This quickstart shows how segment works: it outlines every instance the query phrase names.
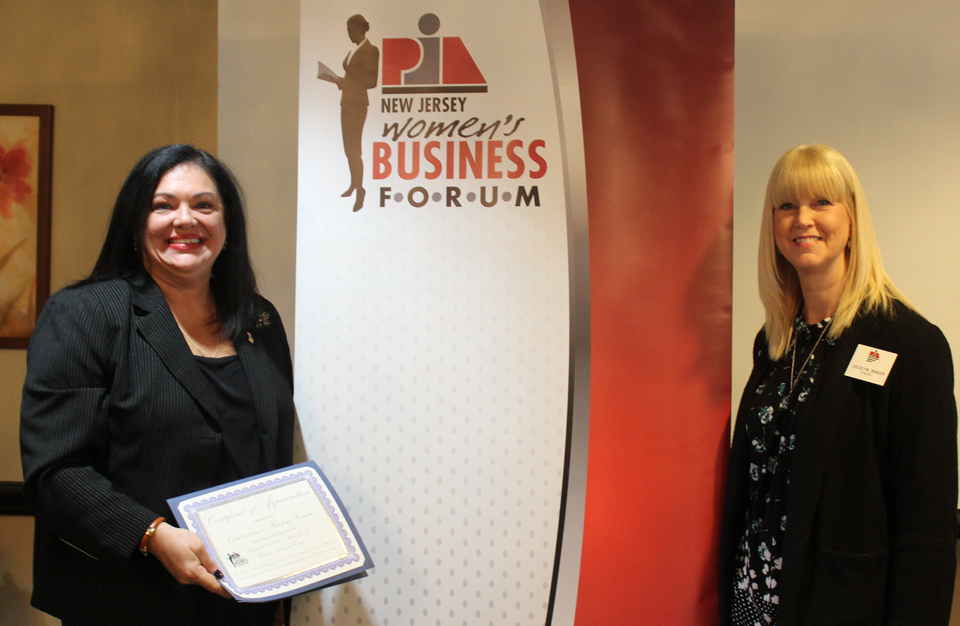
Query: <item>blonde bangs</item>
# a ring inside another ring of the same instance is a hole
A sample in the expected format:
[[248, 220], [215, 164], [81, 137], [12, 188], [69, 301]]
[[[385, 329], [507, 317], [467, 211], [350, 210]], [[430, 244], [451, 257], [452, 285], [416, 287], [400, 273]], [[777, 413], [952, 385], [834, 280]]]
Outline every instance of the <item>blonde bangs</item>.
[[776, 208], [787, 202], [794, 202], [800, 197], [823, 198], [831, 201], [852, 204], [852, 181], [848, 180], [843, 167], [829, 159], [829, 155], [815, 149], [815, 146], [804, 146], [785, 155], [777, 165], [771, 175], [768, 185], [767, 196], [770, 208]]
[[859, 181], [851, 165], [838, 151], [821, 144], [804, 144], [792, 149], [782, 156], [775, 165], [768, 182], [761, 226], [758, 273], [760, 297], [766, 313], [765, 329], [768, 343], [768, 356], [776, 362], [787, 353], [793, 333], [793, 321], [803, 301], [803, 295], [796, 269], [777, 252], [774, 231], [774, 211], [787, 202], [796, 202], [799, 198], [822, 199], [845, 204], [851, 220], [851, 238], [848, 244], [849, 265], [844, 280], [844, 287], [830, 326], [829, 337], [837, 338], [850, 326], [860, 311], [893, 314], [895, 301], [899, 301], [909, 308], [913, 306], [884, 271], [867, 204]]

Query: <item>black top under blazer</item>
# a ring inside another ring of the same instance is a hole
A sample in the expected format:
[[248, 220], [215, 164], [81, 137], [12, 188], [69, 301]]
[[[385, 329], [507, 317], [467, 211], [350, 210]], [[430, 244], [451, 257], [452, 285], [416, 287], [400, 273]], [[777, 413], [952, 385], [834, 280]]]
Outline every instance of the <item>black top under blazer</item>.
[[[222, 451], [220, 422], [209, 389], [158, 286], [146, 275], [128, 281], [118, 279], [60, 291], [49, 299], [37, 323], [29, 347], [21, 413], [21, 446], [26, 496], [36, 516], [33, 606], [70, 622], [105, 624], [191, 624], [199, 595], [210, 593], [197, 586], [180, 586], [155, 557], [142, 557], [137, 547], [149, 524], [159, 515], [176, 524], [165, 499], [213, 486]], [[291, 360], [283, 326], [273, 305], [258, 296], [262, 319], [234, 344], [251, 389], [267, 466], [277, 468], [291, 464], [294, 415]]]
[[[949, 620], [955, 572], [957, 525], [957, 415], [953, 389], [953, 367], [949, 346], [940, 329], [898, 302], [894, 315], [861, 315], [838, 339], [811, 400], [800, 415], [789, 496], [778, 619], [779, 626], [823, 625], [946, 626]], [[743, 415], [769, 363], [765, 334], [761, 330], [754, 344], [754, 366], [740, 405], [729, 465], [721, 535], [719, 585], [721, 625], [729, 625], [734, 563], [748, 500], [748, 456], [750, 442], [746, 440]], [[859, 343], [899, 355], [883, 387], [848, 377], [844, 373]]]

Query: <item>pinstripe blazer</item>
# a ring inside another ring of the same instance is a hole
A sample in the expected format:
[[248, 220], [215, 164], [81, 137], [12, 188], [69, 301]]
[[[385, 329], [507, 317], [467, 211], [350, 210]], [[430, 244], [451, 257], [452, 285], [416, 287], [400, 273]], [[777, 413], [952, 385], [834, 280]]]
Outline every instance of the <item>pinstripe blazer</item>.
[[[26, 496], [36, 516], [33, 606], [69, 621], [126, 624], [179, 624], [191, 622], [201, 588], [178, 585], [155, 557], [143, 558], [136, 549], [147, 527], [158, 515], [174, 520], [165, 499], [212, 486], [221, 451], [221, 426], [208, 388], [158, 286], [147, 276], [129, 280], [118, 279], [60, 291], [47, 302], [31, 338], [21, 412], [21, 447]], [[271, 469], [291, 464], [294, 413], [290, 356], [280, 317], [268, 301], [260, 299], [263, 321], [235, 345], [252, 391], [265, 456]]]

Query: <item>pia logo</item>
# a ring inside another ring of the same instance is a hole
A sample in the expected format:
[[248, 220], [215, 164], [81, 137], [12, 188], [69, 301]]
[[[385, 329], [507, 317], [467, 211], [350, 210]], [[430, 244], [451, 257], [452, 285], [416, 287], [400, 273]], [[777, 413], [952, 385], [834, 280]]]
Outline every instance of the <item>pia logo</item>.
[[880, 355], [879, 351], [875, 350], [871, 350], [868, 355], [867, 360], [868, 363], [872, 363], [880, 359]]
[[426, 13], [419, 19], [418, 26], [423, 36], [416, 39], [406, 38], [386, 38], [382, 40], [382, 94], [419, 93], [487, 93], [487, 83], [460, 37], [443, 37], [433, 36], [440, 30], [440, 18], [432, 13]]

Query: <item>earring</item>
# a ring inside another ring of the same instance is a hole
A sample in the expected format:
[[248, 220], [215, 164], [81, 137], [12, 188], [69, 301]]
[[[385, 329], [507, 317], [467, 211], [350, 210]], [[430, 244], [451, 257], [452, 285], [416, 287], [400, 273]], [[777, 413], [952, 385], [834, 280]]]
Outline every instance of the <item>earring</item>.
[[135, 252], [138, 251], [139, 247], [138, 242], [136, 238], [134, 238], [133, 243], [133, 248]]
[[[227, 247], [227, 239], [225, 236], [224, 242], [222, 246], [221, 250], [225, 250]], [[849, 246], [849, 241], [848, 244]]]
[[848, 237], [848, 239], [846, 243], [846, 247], [849, 251], [851, 248], [851, 241]]

